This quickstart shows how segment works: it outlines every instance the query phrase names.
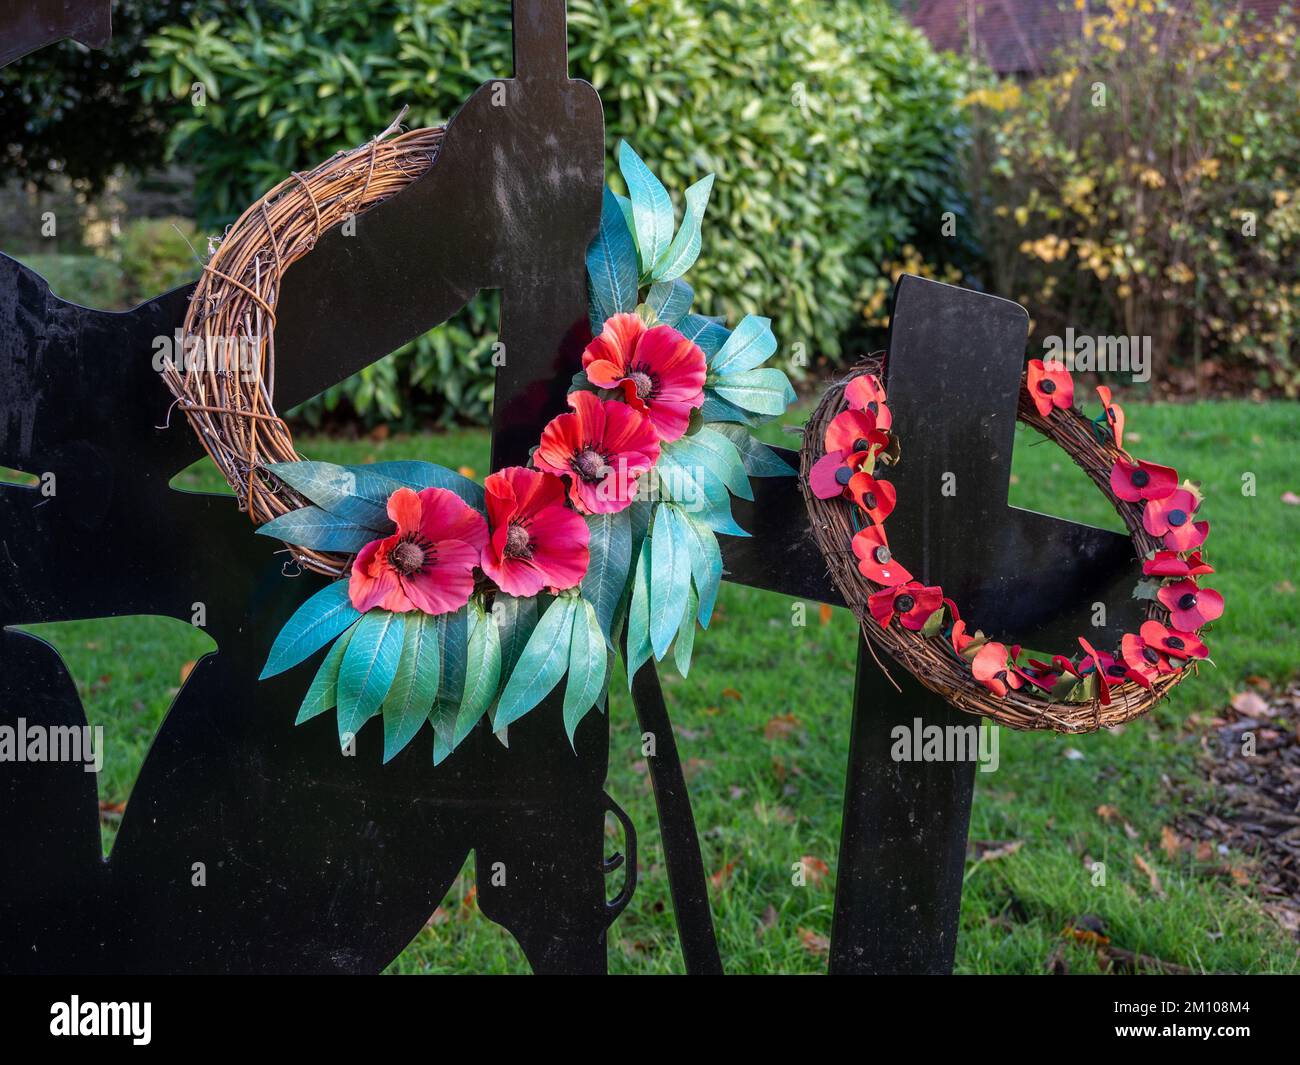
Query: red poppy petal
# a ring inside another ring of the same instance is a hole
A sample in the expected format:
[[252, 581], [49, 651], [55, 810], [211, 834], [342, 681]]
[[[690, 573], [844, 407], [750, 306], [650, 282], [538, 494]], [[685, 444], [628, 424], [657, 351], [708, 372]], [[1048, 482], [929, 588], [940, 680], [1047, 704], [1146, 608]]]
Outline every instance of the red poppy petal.
[[482, 516], [451, 491], [439, 488], [426, 488], [419, 493], [422, 509], [419, 530], [423, 537], [433, 543], [445, 540], [459, 540], [470, 545], [477, 551], [481, 552], [488, 542], [487, 524]]
[[420, 527], [422, 511], [420, 496], [413, 490], [403, 486], [392, 493], [387, 502], [388, 517], [396, 523], [398, 533], [416, 532]]
[[839, 470], [844, 468], [844, 452], [834, 451], [823, 455], [813, 466], [809, 473], [809, 485], [814, 495], [820, 499], [828, 499], [843, 495], [848, 483], [841, 484], [837, 477]]
[[623, 368], [609, 359], [598, 359], [585, 365], [585, 370], [588, 380], [594, 385], [600, 388], [615, 388], [624, 378]]

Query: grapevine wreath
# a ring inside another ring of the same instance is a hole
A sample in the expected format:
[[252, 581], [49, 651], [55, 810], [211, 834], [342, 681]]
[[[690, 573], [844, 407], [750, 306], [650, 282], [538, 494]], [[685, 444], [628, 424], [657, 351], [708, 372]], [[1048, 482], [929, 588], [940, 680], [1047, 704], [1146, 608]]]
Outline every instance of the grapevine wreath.
[[1147, 603], [1147, 619], [1136, 633], [1125, 633], [1118, 648], [1098, 649], [1081, 635], [1077, 652], [1035, 658], [973, 630], [941, 588], [920, 583], [890, 551], [885, 525], [898, 500], [887, 474], [901, 447], [875, 359], [827, 392], [808, 423], [801, 452], [801, 484], [817, 540], [839, 588], [868, 636], [923, 684], [961, 710], [986, 716], [1009, 727], [1079, 733], [1119, 724], [1145, 713], [1209, 654], [1198, 632], [1223, 613], [1223, 596], [1200, 585], [1200, 578], [1215, 571], [1201, 558], [1210, 523], [1195, 518], [1203, 497], [1195, 483], [1179, 480], [1175, 469], [1135, 458], [1123, 447], [1124, 414], [1106, 386], [1097, 387], [1103, 413], [1091, 421], [1074, 404], [1074, 381], [1062, 363], [1029, 361], [1019, 395], [1018, 418], [1061, 446], [1112, 502], [1129, 530], [1144, 577], [1133, 594]]
[[[165, 382], [261, 534], [281, 539], [299, 565], [334, 579], [293, 613], [273, 642], [262, 678], [295, 668], [328, 646], [298, 711], [298, 724], [334, 709], [343, 748], [371, 718], [382, 718], [386, 762], [431, 722], [434, 764], [442, 762], [485, 717], [498, 732], [538, 706], [565, 678], [562, 717], [571, 745], [580, 720], [603, 701], [614, 648], [622, 645], [630, 679], [644, 662], [673, 652], [679, 670], [689, 670], [696, 624], [708, 627], [723, 570], [716, 534], [747, 535], [731, 514], [730, 495], [753, 499], [750, 477], [793, 476], [795, 472], [749, 432], [784, 411], [795, 395], [782, 371], [761, 365], [777, 350], [769, 319], [747, 315], [734, 329], [692, 311], [694, 292], [682, 277], [698, 258], [712, 174], [687, 189], [680, 228], [667, 190], [627, 144], [620, 145], [619, 167], [630, 196], [605, 191], [598, 233], [587, 251], [591, 339], [561, 411], [545, 426], [528, 465], [496, 470], [482, 485], [432, 462], [398, 460], [350, 467], [304, 460], [274, 407], [274, 316], [282, 276], [329, 228], [398, 192], [433, 166], [444, 135], [441, 128], [396, 133], [396, 123], [373, 141], [282, 182], [244, 212], [209, 258], [186, 315], [183, 356], [164, 365]], [[232, 366], [230, 338], [252, 356]]]

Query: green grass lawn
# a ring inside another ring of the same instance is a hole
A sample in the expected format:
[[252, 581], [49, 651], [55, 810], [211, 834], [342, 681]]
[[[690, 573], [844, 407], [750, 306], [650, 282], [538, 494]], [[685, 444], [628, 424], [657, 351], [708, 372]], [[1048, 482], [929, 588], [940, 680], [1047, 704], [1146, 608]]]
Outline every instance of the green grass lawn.
[[[1103, 918], [1116, 945], [1197, 969], [1271, 972], [1300, 970], [1296, 944], [1275, 925], [1230, 869], [1251, 871], [1249, 855], [1219, 854], [1210, 864], [1161, 850], [1161, 829], [1173, 823], [1183, 803], [1211, 803], [1194, 767], [1199, 727], [1251, 674], [1282, 680], [1296, 669], [1300, 599], [1296, 571], [1300, 508], [1280, 501], [1283, 492], [1300, 492], [1300, 421], [1295, 404], [1220, 403], [1128, 407], [1132, 448], [1203, 482], [1213, 531], [1208, 547], [1228, 609], [1208, 637], [1217, 666], [1179, 688], [1153, 716], [1111, 733], [1075, 738], [1002, 732], [999, 770], [978, 775], [970, 838], [1022, 845], [1003, 857], [968, 864], [956, 968], [962, 972], [1041, 972], [1070, 920], [1089, 914]], [[812, 606], [806, 627], [792, 627], [791, 599], [726, 584], [710, 631], [700, 636], [689, 680], [664, 667], [666, 693], [691, 783], [724, 963], [733, 972], [822, 972], [831, 920], [856, 638], [853, 618], [836, 610], [824, 624]], [[154, 617], [33, 627], [60, 648], [77, 680], [92, 723], [112, 724], [114, 734], [99, 781], [101, 800], [122, 803], [186, 664], [212, 647], [206, 636], [179, 622]], [[641, 844], [640, 882], [634, 901], [610, 934], [610, 968], [617, 973], [682, 971], [650, 787], [622, 674], [613, 685], [609, 791], [636, 821]], [[430, 923], [391, 967], [395, 972], [520, 971], [527, 967], [511, 937], [476, 912], [468, 870]], [[1017, 440], [1012, 504], [1119, 529], [1118, 518], [1062, 453], [1024, 429]], [[371, 441], [303, 440], [302, 451], [314, 458], [347, 462], [416, 457], [486, 472], [487, 440], [482, 431]], [[1069, 945], [1065, 955], [1072, 972], [1097, 971], [1091, 952]], [[184, 476], [185, 487], [217, 487], [210, 467]], [[1096, 887], [1086, 862], [1105, 862], [1106, 885]], [[791, 866], [805, 858], [807, 885], [792, 886]]]

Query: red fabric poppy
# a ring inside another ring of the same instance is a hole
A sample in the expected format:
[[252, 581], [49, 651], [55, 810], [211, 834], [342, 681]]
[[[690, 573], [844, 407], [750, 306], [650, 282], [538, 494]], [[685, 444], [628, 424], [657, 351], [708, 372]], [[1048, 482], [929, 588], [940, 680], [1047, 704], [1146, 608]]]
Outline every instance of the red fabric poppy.
[[1127, 633], [1122, 637], [1121, 652], [1124, 663], [1128, 668], [1127, 677], [1149, 690], [1158, 674], [1172, 672], [1168, 659], [1156, 648], [1148, 645], [1139, 634]]
[[623, 510], [634, 500], [637, 477], [653, 466], [659, 457], [660, 444], [649, 418], [623, 403], [616, 401], [602, 401], [592, 392], [579, 391], [569, 394], [568, 401], [574, 412], [558, 415], [543, 430], [540, 443], [533, 455], [533, 464], [541, 471], [569, 478], [569, 496], [576, 508], [585, 514], [611, 513]]
[[1116, 447], [1121, 448], [1125, 421], [1123, 409], [1116, 403], [1112, 401], [1111, 391], [1109, 387], [1100, 385], [1095, 388], [1098, 395], [1102, 402], [1104, 415], [1111, 429]]
[[1152, 559], [1143, 560], [1143, 574], [1150, 576], [1177, 577], [1188, 577], [1215, 573], [1214, 568], [1203, 562], [1200, 552], [1194, 552], [1186, 559], [1181, 558], [1178, 552], [1169, 550], [1159, 550]]
[[888, 447], [889, 439], [887, 434], [876, 428], [873, 415], [864, 411], [846, 410], [835, 416], [827, 428], [823, 442], [826, 453], [839, 451], [847, 455], [860, 452], [868, 452], [874, 444], [878, 453]]
[[518, 467], [508, 467], [485, 478], [485, 486], [490, 538], [482, 553], [481, 567], [503, 592], [516, 597], [532, 597], [545, 588], [560, 590], [576, 587], [585, 576], [589, 562], [589, 528], [581, 516], [565, 505], [565, 483], [554, 475]]
[[687, 430], [691, 411], [702, 406], [707, 361], [701, 348], [670, 326], [660, 325], [648, 328], [637, 314], [619, 313], [605, 321], [602, 331], [584, 350], [582, 361], [588, 380], [599, 388], [622, 388], [626, 403], [639, 412], [647, 414], [660, 440], [667, 442], [679, 439]]
[[468, 601], [474, 585], [472, 573], [489, 538], [484, 518], [452, 492], [435, 487], [416, 492], [404, 487], [392, 493], [387, 502], [387, 512], [398, 528], [394, 535], [365, 544], [354, 561], [349, 581], [349, 597], [354, 607], [362, 613], [376, 607], [395, 612], [419, 611], [432, 615], [456, 611]]
[[1143, 524], [1145, 529], [1154, 536], [1163, 536], [1164, 547], [1177, 551], [1185, 551], [1202, 544], [1208, 534], [1209, 522], [1193, 522], [1192, 518], [1199, 502], [1196, 496], [1188, 489], [1179, 489], [1164, 498], [1148, 500], [1143, 511]]
[[850, 409], [868, 412], [874, 417], [876, 427], [882, 430], [889, 430], [892, 425], [892, 415], [886, 403], [885, 389], [877, 376], [868, 374], [864, 374], [853, 379], [846, 388], [845, 395], [846, 401]]
[[924, 587], [921, 583], [912, 581], [895, 587], [886, 588], [872, 595], [868, 601], [869, 611], [882, 628], [887, 627], [897, 614], [902, 626], [912, 631], [919, 631], [932, 614], [942, 605], [943, 597], [941, 587]]
[[1128, 463], [1119, 459], [1111, 469], [1111, 486], [1117, 498], [1130, 502], [1142, 500], [1158, 500], [1170, 496], [1177, 487], [1178, 477], [1176, 470], [1149, 462]]
[[995, 641], [990, 641], [980, 648], [972, 661], [972, 671], [974, 678], [999, 697], [1005, 696], [1011, 687], [1021, 687], [1021, 680], [1010, 663], [1008, 650], [1005, 645]]
[[848, 488], [851, 495], [860, 508], [868, 514], [875, 523], [880, 524], [893, 512], [896, 502], [896, 488], [888, 481], [877, 480], [863, 471], [853, 475], [849, 482]]
[[1080, 636], [1077, 641], [1086, 653], [1079, 666], [1080, 676], [1095, 672], [1098, 680], [1100, 700], [1103, 705], [1109, 705], [1111, 701], [1110, 685], [1122, 681], [1128, 670], [1116, 661], [1112, 655], [1106, 652], [1099, 652], [1084, 638]]
[[1171, 585], [1162, 586], [1157, 594], [1158, 601], [1169, 610], [1173, 626], [1178, 630], [1194, 631], [1223, 614], [1224, 599], [1216, 590], [1199, 588], [1195, 580], [1188, 578]]
[[1012, 662], [1013, 673], [1020, 678], [1022, 682], [1026, 682], [1045, 691], [1050, 691], [1059, 679], [1060, 673], [1052, 669], [1049, 664], [1032, 659], [1023, 667]]
[[[1171, 630], [1153, 619], [1142, 623], [1140, 630], [1141, 639], [1148, 648], [1154, 648], [1163, 655], [1174, 660], [1203, 659], [1208, 656], [1208, 649], [1195, 633], [1181, 630]], [[1181, 667], [1182, 661], [1176, 661], [1168, 672]]]
[[1047, 417], [1054, 407], [1065, 409], [1072, 407], [1074, 388], [1071, 375], [1058, 360], [1047, 365], [1043, 360], [1032, 360], [1028, 363], [1027, 374], [1027, 385], [1030, 396], [1040, 416]]
[[821, 499], [828, 499], [848, 495], [848, 484], [854, 473], [854, 455], [839, 451], [832, 451], [824, 455], [815, 462], [809, 473], [809, 485], [815, 496]]
[[960, 657], [967, 648], [976, 638], [966, 632], [966, 626], [964, 620], [958, 618], [953, 624], [950, 636], [951, 647]]
[[883, 528], [872, 526], [860, 530], [853, 538], [851, 547], [859, 560], [858, 569], [868, 579], [887, 588], [907, 583], [912, 580], [912, 575], [893, 559]]

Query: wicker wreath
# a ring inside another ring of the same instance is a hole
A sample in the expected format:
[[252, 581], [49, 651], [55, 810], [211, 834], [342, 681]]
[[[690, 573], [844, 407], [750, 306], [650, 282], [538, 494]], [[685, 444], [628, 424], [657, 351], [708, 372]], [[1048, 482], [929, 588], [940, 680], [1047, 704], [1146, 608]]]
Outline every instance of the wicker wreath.
[[[240, 507], [258, 525], [306, 505], [306, 501], [266, 469], [266, 463], [299, 461], [288, 426], [274, 409], [276, 308], [284, 271], [314, 248], [321, 234], [398, 193], [428, 171], [437, 157], [446, 129], [439, 127], [400, 132], [401, 114], [384, 132], [362, 147], [338, 153], [306, 173], [294, 173], [250, 206], [228, 230], [204, 267], [183, 324], [184, 351], [164, 364], [163, 378], [204, 447], [234, 490]], [[346, 573], [351, 557], [288, 544], [300, 565], [331, 577]]]
[[[884, 473], [898, 455], [899, 441], [892, 431], [877, 356], [865, 361], [824, 395], [808, 423], [801, 452], [801, 485], [815, 537], [835, 582], [868, 638], [931, 690], [959, 709], [1017, 729], [1083, 733], [1129, 721], [1145, 713], [1195, 667], [1205, 650], [1195, 632], [1167, 630], [1173, 608], [1183, 620], [1201, 597], [1214, 618], [1223, 610], [1219, 593], [1197, 588], [1196, 578], [1212, 570], [1193, 549], [1171, 550], [1171, 536], [1164, 535], [1145, 497], [1131, 502], [1117, 494], [1115, 477], [1135, 476], [1144, 488], [1153, 476], [1177, 478], [1173, 470], [1135, 461], [1122, 447], [1123, 413], [1102, 387], [1103, 414], [1092, 422], [1073, 403], [1073, 384], [1066, 371], [1031, 362], [1020, 395], [1017, 418], [1060, 445], [1111, 501], [1130, 532], [1137, 558], [1142, 559], [1149, 601], [1143, 635], [1125, 635], [1122, 656], [1100, 653], [1081, 637], [1082, 660], [1055, 655], [1052, 662], [1019, 662], [1020, 651], [967, 631], [956, 606], [941, 590], [916, 584], [890, 553], [884, 535], [884, 519], [893, 508], [896, 493]], [[1167, 489], [1168, 499], [1195, 499], [1175, 520], [1191, 533], [1191, 515], [1201, 500], [1193, 485]], [[906, 625], [897, 610], [929, 611], [920, 601], [923, 590], [935, 608], [922, 624], [918, 614]], [[1209, 523], [1198, 522], [1190, 539], [1203, 540]], [[1134, 496], [1130, 481], [1123, 480], [1123, 495]]]

